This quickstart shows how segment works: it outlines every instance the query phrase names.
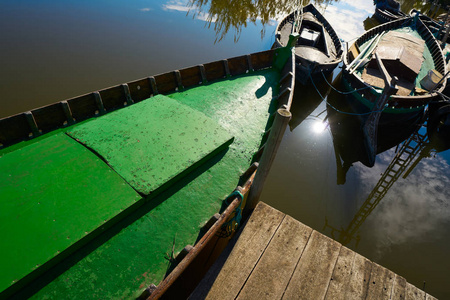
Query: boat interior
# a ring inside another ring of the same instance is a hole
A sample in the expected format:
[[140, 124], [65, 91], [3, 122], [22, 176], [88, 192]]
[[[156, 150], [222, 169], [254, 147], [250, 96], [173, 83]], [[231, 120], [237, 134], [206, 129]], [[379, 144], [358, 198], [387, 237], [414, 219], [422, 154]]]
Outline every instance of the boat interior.
[[329, 55], [328, 50], [327, 41], [325, 37], [326, 34], [323, 26], [315, 21], [313, 15], [310, 13], [306, 13], [302, 22], [300, 32], [299, 31], [300, 36], [297, 42], [297, 46], [308, 46], [313, 47], [324, 53], [328, 56]]

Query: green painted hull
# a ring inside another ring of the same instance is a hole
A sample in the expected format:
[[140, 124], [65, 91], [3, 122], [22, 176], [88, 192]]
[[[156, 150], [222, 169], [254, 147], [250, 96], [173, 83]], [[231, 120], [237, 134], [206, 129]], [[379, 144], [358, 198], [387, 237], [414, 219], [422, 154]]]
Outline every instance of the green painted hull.
[[[238, 186], [240, 177], [253, 161], [271, 124], [271, 116], [280, 105], [290, 108], [294, 80], [292, 52], [285, 49], [269, 51], [212, 63], [159, 75], [121, 85], [0, 120], [0, 178], [0, 202], [3, 228], [1, 239], [9, 242], [0, 261], [2, 273], [0, 279], [1, 297], [85, 299], [136, 298], [148, 285], [161, 283], [171, 265], [171, 257], [198, 240], [203, 225], [224, 206], [223, 200]], [[289, 62], [274, 61], [277, 52]]]

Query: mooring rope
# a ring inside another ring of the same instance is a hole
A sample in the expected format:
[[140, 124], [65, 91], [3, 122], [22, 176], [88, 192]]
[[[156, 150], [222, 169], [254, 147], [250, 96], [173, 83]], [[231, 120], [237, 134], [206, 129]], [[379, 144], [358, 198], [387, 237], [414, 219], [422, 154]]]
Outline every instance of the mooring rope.
[[355, 91], [344, 92], [337, 90], [331, 83], [330, 84], [326, 78], [326, 77], [322, 70], [321, 72], [323, 77], [326, 83], [335, 91], [341, 94], [346, 95], [362, 90], [369, 88], [371, 87], [369, 86], [367, 86], [359, 89], [353, 90]]
[[[343, 114], [350, 115], [358, 116], [369, 115], [375, 112], [382, 112], [384, 109], [376, 111], [372, 111], [365, 113], [359, 113], [345, 112], [340, 110], [327, 101], [327, 99], [322, 96], [322, 95], [315, 84], [313, 79], [311, 75], [310, 74], [310, 79], [316, 91], [323, 101], [329, 106], [336, 111]], [[387, 107], [387, 106], [388, 105], [384, 106]]]
[[230, 236], [234, 230], [238, 228], [240, 224], [242, 217], [242, 205], [244, 197], [240, 191], [236, 190], [232, 193], [224, 200], [227, 205], [227, 206], [231, 204], [227, 201], [235, 199], [235, 197], [239, 197], [240, 201], [239, 205], [235, 210], [235, 214], [233, 218], [231, 219], [226, 223], [222, 225], [222, 230], [225, 231], [221, 234], [218, 233], [217, 235], [223, 238]]

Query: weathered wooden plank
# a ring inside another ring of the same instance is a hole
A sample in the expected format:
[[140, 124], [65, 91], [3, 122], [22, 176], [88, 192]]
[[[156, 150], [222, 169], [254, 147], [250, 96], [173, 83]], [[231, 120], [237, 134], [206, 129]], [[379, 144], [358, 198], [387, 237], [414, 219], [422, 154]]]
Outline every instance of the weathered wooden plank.
[[406, 286], [406, 300], [421, 300], [425, 299], [426, 295], [425, 292], [416, 287], [410, 283], [407, 283]]
[[215, 62], [204, 64], [204, 66], [206, 73], [206, 78], [209, 82], [210, 81], [223, 78], [227, 75], [226, 74], [223, 61], [218, 61], [216, 62]]
[[298, 261], [307, 243], [312, 231], [310, 227], [306, 226], [289, 216], [286, 216], [269, 245], [251, 274], [245, 285], [239, 294], [237, 299], [279, 299], [281, 298]]
[[352, 267], [352, 273], [351, 278], [346, 291], [345, 290], [345, 295], [346, 295], [345, 299], [365, 299], [366, 297], [369, 283], [372, 267], [372, 262], [366, 258], [356, 253], [355, 255]]
[[283, 299], [323, 299], [325, 296], [331, 276], [337, 260], [341, 246], [339, 243], [315, 231], [313, 232], [295, 270], [293, 275], [283, 296]]
[[436, 300], [438, 299], [432, 296], [433, 295], [426, 294], [426, 300]]
[[126, 99], [123, 88], [119, 85], [120, 86], [116, 86], [112, 87], [99, 91], [104, 107], [106, 111], [111, 111], [120, 108], [124, 107], [126, 104]]
[[405, 278], [396, 274], [393, 286], [392, 293], [390, 299], [395, 300], [404, 300], [406, 296], [406, 285], [407, 283]]
[[56, 129], [63, 126], [67, 120], [61, 103], [54, 103], [34, 110], [33, 109], [32, 114], [34, 118], [38, 129], [43, 132], [48, 132]]
[[175, 91], [178, 87], [176, 77], [174, 72], [170, 72], [162, 74], [161, 74], [154, 77], [156, 82], [158, 93], [166, 93]]
[[79, 122], [95, 116], [98, 112], [98, 108], [96, 104], [95, 95], [91, 93], [67, 100], [71, 110], [73, 116], [77, 122]]
[[202, 81], [201, 71], [198, 65], [194, 67], [192, 67], [184, 69], [179, 70], [181, 76], [182, 84], [185, 88], [196, 85], [201, 84], [203, 80]]
[[391, 271], [373, 262], [369, 286], [367, 295], [366, 299], [372, 299], [376, 300], [383, 299], [389, 299], [392, 292], [393, 283], [394, 283], [395, 274]]
[[31, 129], [24, 113], [20, 114], [6, 118], [0, 119], [0, 147], [9, 145], [21, 140], [24, 140], [32, 136]]
[[148, 78], [143, 78], [145, 79], [142, 79], [131, 82], [128, 83], [132, 99], [136, 102], [138, 102], [147, 99], [151, 96], [152, 92], [150, 84]]
[[270, 50], [266, 51], [251, 55], [251, 63], [253, 67], [254, 70], [258, 70], [270, 67], [272, 64], [274, 57], [274, 52]]
[[270, 240], [273, 236], [280, 225], [285, 216], [284, 214], [263, 203], [259, 203], [252, 214], [239, 238], [217, 277], [212, 278], [208, 278], [208, 273], [190, 297], [190, 299], [235, 299], [247, 279], [266, 248]]
[[246, 73], [249, 69], [247, 58], [246, 56], [241, 56], [229, 59], [228, 60], [228, 64], [230, 72], [231, 75], [234, 76]]
[[337, 262], [333, 272], [325, 298], [326, 299], [331, 299], [335, 300], [340, 299], [348, 299], [345, 292], [348, 285], [352, 276], [352, 266], [355, 258], [355, 254], [356, 253], [345, 247], [341, 247], [341, 248]]

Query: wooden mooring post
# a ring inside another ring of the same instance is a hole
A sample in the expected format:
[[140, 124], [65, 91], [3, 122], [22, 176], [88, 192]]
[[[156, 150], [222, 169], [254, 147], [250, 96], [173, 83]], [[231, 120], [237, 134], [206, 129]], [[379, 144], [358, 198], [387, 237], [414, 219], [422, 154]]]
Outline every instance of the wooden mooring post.
[[256, 173], [255, 179], [249, 193], [244, 210], [244, 214], [247, 214], [255, 208], [258, 202], [265, 182], [283, 136], [286, 128], [292, 116], [289, 110], [282, 108], [277, 110], [273, 124], [267, 141], [264, 147], [264, 151], [260, 160], [258, 169]]

